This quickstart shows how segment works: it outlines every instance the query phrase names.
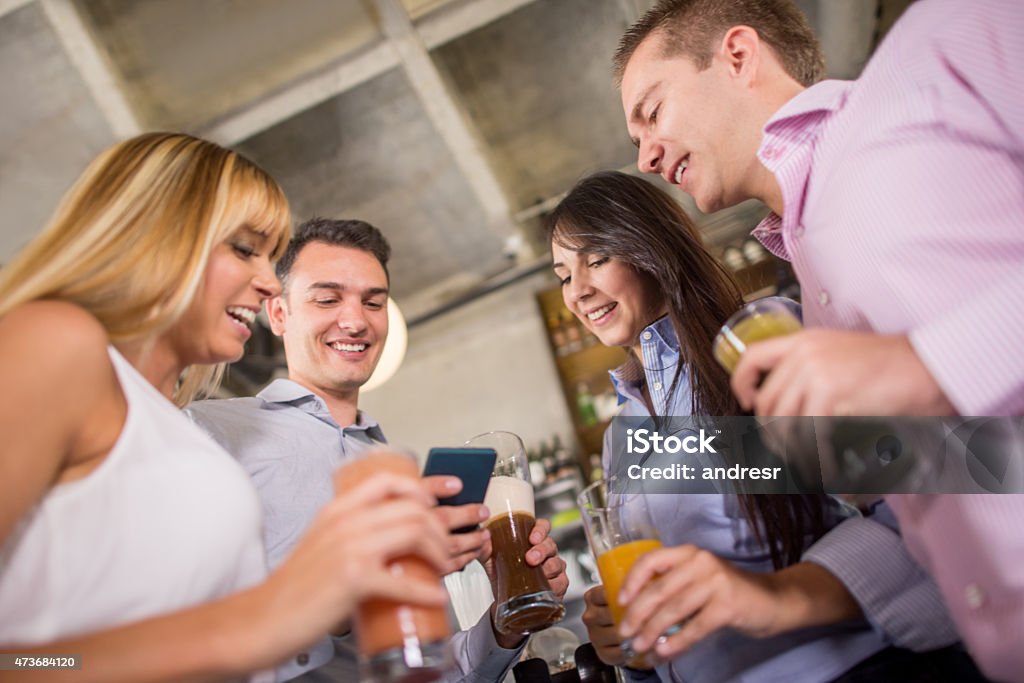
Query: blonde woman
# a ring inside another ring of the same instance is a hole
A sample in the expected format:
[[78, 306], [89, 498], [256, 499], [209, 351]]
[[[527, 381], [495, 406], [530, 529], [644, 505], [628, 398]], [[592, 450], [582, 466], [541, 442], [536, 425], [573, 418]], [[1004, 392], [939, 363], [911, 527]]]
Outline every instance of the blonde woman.
[[[3, 652], [79, 654], [82, 669], [65, 673], [74, 681], [216, 680], [267, 669], [311, 643], [349, 615], [356, 602], [367, 596], [396, 597], [439, 606], [446, 599], [440, 587], [393, 579], [382, 569], [387, 558], [415, 551], [447, 570], [443, 527], [425, 510], [433, 501], [416, 485], [383, 474], [328, 505], [288, 561], [266, 579], [259, 503], [244, 471], [176, 409], [215, 383], [221, 363], [239, 358], [260, 304], [280, 290], [270, 262], [283, 250], [290, 233], [290, 213], [283, 192], [264, 171], [232, 151], [186, 135], [153, 133], [126, 140], [101, 154], [68, 192], [46, 230], [0, 273], [0, 385], [7, 388], [0, 400], [0, 644]], [[61, 672], [46, 671], [46, 680], [60, 680]]]

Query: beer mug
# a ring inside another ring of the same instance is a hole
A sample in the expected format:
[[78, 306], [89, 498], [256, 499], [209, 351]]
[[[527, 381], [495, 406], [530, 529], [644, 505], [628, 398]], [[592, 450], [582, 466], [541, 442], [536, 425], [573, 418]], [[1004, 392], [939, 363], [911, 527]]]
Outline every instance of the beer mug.
[[[377, 683], [414, 682], [420, 683], [439, 679], [453, 662], [450, 646], [451, 628], [445, 607], [414, 606], [387, 599], [369, 599], [357, 606], [354, 621], [357, 637], [361, 680]], [[343, 466], [340, 490], [349, 490], [381, 470], [419, 481], [420, 475], [416, 460], [412, 455], [390, 452], [374, 452]], [[392, 574], [441, 583], [441, 577], [435, 568], [422, 558], [411, 555], [392, 560], [386, 569]]]
[[561, 620], [565, 613], [565, 606], [554, 593], [541, 567], [528, 566], [525, 556], [530, 547], [529, 536], [535, 524], [534, 496], [525, 449], [519, 437], [511, 432], [497, 431], [479, 435], [466, 442], [465, 446], [494, 449], [498, 455], [484, 503], [492, 515], [484, 526], [490, 532], [494, 572], [495, 628], [505, 634], [529, 634], [549, 627]]
[[[662, 548], [662, 543], [652, 520], [645, 493], [628, 488], [616, 475], [593, 482], [576, 499], [583, 518], [585, 532], [597, 565], [614, 624], [618, 627], [621, 623], [625, 610], [619, 602], [619, 593], [630, 571], [639, 558], [649, 552]], [[639, 654], [632, 649], [630, 639], [620, 644], [628, 666], [645, 669], [654, 667], [662, 663], [653, 653]], [[680, 626], [673, 626], [666, 632], [666, 636], [678, 632]]]

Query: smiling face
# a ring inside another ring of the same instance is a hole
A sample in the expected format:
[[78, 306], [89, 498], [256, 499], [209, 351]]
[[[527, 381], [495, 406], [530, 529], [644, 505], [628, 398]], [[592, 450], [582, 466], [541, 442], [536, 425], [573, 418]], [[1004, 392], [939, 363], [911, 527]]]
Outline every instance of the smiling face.
[[286, 293], [268, 302], [267, 307], [273, 331], [283, 337], [291, 379], [318, 393], [333, 396], [352, 396], [368, 380], [379, 360], [388, 331], [387, 307], [388, 281], [383, 267], [374, 255], [361, 249], [310, 242], [300, 251], [288, 275]]
[[245, 342], [251, 335], [251, 326], [264, 301], [280, 292], [280, 285], [273, 271], [269, 257], [272, 246], [264, 236], [243, 227], [212, 249], [203, 279], [188, 309], [163, 338], [175, 366], [182, 367], [193, 364], [211, 364], [237, 360], [243, 355]]
[[663, 297], [650, 279], [642, 276], [629, 265], [617, 259], [570, 249], [555, 242], [552, 246], [554, 272], [562, 284], [563, 299], [567, 308], [606, 346], [634, 347], [638, 345], [641, 332], [651, 323], [666, 314], [667, 308]]
[[644, 173], [655, 173], [692, 196], [702, 212], [713, 212], [757, 195], [753, 185], [761, 167], [756, 155], [762, 129], [746, 117], [751, 108], [748, 74], [751, 65], [743, 60], [743, 36], [739, 34], [737, 42], [715, 52], [709, 69], [698, 70], [692, 59], [684, 54], [667, 57], [663, 53], [661, 33], [654, 33], [640, 43], [624, 69], [621, 87], [622, 102], [630, 136], [638, 148], [638, 166]]

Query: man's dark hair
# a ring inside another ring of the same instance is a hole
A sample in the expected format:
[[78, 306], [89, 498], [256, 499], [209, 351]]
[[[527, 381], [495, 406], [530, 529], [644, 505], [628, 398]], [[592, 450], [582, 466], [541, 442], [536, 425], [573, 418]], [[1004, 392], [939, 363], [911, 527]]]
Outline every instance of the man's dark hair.
[[628, 29], [621, 40], [613, 60], [616, 83], [620, 83], [627, 65], [639, 45], [652, 34], [658, 33], [664, 36], [662, 44], [665, 58], [684, 55], [692, 59], [700, 71], [710, 66], [716, 41], [720, 40], [731, 27], [741, 25], [750, 26], [774, 52], [789, 75], [804, 86], [810, 86], [825, 77], [824, 60], [820, 45], [805, 17], [792, 0], [661, 0]]
[[352, 219], [342, 220], [315, 217], [298, 226], [284, 253], [275, 266], [276, 273], [284, 288], [286, 288], [291, 269], [301, 250], [308, 244], [318, 242], [334, 246], [354, 248], [365, 251], [375, 256], [380, 263], [389, 282], [390, 278], [387, 266], [391, 251], [388, 241], [378, 229], [365, 221]]

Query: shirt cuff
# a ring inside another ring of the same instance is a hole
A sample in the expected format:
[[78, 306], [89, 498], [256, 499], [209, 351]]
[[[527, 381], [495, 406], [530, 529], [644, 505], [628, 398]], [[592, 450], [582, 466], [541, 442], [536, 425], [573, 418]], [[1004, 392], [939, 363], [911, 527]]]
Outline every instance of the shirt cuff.
[[912, 558], [898, 533], [868, 518], [851, 518], [836, 526], [804, 553], [802, 560], [817, 564], [832, 573], [847, 589], [861, 607], [868, 622], [888, 643], [916, 651], [924, 651], [949, 645], [960, 640], [936, 585]]
[[463, 683], [492, 683], [503, 680], [514, 664], [518, 661], [527, 641], [525, 637], [520, 645], [513, 649], [505, 649], [497, 643], [491, 621], [490, 609], [488, 609], [476, 624], [467, 630], [456, 633], [453, 639], [453, 647], [457, 664], [463, 676], [457, 680]]

